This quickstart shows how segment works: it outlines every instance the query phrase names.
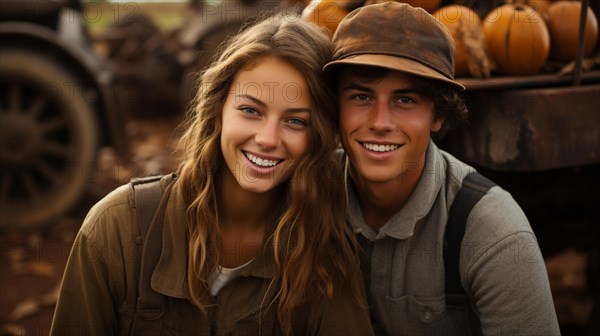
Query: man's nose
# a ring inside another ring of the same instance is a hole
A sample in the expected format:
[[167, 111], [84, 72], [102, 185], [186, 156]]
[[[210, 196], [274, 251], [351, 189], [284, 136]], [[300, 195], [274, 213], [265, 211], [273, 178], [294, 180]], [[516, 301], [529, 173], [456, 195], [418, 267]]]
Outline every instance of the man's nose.
[[382, 101], [376, 103], [370, 113], [369, 128], [374, 131], [381, 132], [388, 132], [393, 130], [394, 126], [391, 113], [392, 113], [386, 101]]

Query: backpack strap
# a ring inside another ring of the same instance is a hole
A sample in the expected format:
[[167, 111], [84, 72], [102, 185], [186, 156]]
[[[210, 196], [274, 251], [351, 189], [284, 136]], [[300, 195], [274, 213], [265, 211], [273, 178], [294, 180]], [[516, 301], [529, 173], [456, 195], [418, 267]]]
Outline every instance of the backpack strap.
[[459, 264], [460, 260], [460, 251], [466, 225], [467, 219], [473, 207], [487, 192], [491, 188], [496, 185], [495, 183], [476, 172], [472, 172], [464, 178], [461, 188], [457, 194], [450, 209], [445, 234], [444, 257], [445, 270], [446, 304], [448, 308], [461, 308], [465, 307], [467, 297], [461, 284]]
[[154, 215], [155, 210], [158, 206], [162, 193], [160, 186], [160, 181], [163, 175], [156, 175], [158, 176], [153, 176], [138, 178], [133, 178], [129, 181], [134, 193], [133, 192], [134, 201], [133, 205], [136, 211], [137, 220], [142, 240], [145, 241], [149, 227]]
[[162, 217], [164, 213], [158, 210], [165, 207], [168, 199], [162, 197], [167, 188], [163, 191], [161, 187], [162, 178], [169, 179], [169, 188], [175, 177], [172, 173], [168, 176], [154, 176], [131, 179], [130, 184], [133, 190], [133, 206], [135, 210], [140, 233], [139, 239], [143, 243], [138, 286], [138, 298], [136, 314], [132, 328], [132, 335], [154, 333], [160, 330], [160, 318], [164, 313], [164, 299], [162, 295], [151, 289], [151, 277], [160, 257], [162, 249]]

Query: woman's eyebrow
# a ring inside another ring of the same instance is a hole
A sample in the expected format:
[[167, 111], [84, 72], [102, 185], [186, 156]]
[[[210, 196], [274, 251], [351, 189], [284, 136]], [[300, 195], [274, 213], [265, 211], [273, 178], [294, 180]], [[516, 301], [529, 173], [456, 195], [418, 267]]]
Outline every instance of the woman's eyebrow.
[[285, 112], [292, 113], [310, 113], [310, 108], [290, 108], [285, 110], [287, 111]]
[[253, 96], [246, 94], [239, 94], [237, 95], [236, 96], [236, 100], [241, 99], [245, 99], [249, 100], [262, 107], [266, 107], [266, 103], [265, 103], [261, 100]]
[[[236, 95], [236, 99], [246, 99], [251, 101], [264, 108], [268, 105], [261, 100], [253, 96], [246, 94], [238, 94], [240, 95]], [[286, 112], [291, 113], [309, 113], [311, 108], [307, 107], [301, 107], [299, 108], [292, 108], [286, 109]]]

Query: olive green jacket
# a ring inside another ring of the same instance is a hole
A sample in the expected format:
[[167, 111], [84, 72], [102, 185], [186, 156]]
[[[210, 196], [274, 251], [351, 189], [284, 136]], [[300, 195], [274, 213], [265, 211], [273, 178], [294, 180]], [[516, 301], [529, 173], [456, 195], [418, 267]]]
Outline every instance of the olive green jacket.
[[[91, 209], [82, 226], [73, 246], [65, 272], [50, 335], [130, 335], [136, 315], [138, 280], [142, 247], [135, 211], [131, 206], [132, 198], [131, 188], [127, 185], [113, 191]], [[276, 314], [277, 304], [269, 305], [274, 293], [273, 286], [269, 287], [274, 274], [273, 258], [263, 252], [237, 277], [220, 290], [216, 297], [205, 293], [203, 300], [208, 307], [208, 315], [204, 315], [191, 303], [187, 280], [187, 270], [186, 205], [179, 190], [180, 186], [177, 180], [172, 189], [163, 196], [169, 198], [164, 213], [161, 256], [151, 278], [151, 288], [164, 296], [164, 312], [151, 334], [162, 335], [270, 335], [282, 333]], [[300, 335], [367, 335], [372, 334], [367, 308], [356, 303], [346, 288], [339, 288], [332, 299], [321, 302], [311, 302], [302, 307], [294, 318], [293, 333]]]

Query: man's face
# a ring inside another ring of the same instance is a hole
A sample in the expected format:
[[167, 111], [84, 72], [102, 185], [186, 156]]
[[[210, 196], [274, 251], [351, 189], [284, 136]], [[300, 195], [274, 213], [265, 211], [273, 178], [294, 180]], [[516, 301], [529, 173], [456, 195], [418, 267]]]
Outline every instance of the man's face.
[[416, 81], [410, 76], [397, 71], [388, 71], [381, 78], [371, 79], [360, 77], [345, 69], [339, 79], [340, 132], [342, 144], [356, 172], [367, 182], [383, 183], [405, 178], [409, 174], [420, 174], [424, 163], [426, 150], [430, 139], [430, 132], [439, 130], [443, 122], [442, 118], [434, 119], [434, 104], [422, 92]]

